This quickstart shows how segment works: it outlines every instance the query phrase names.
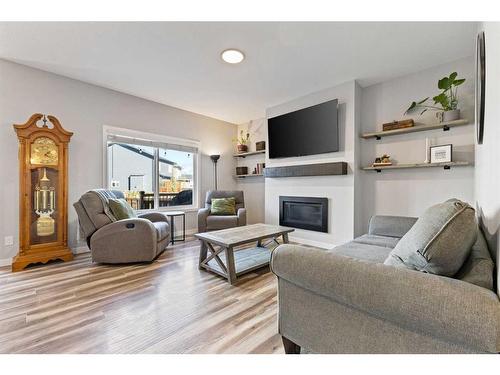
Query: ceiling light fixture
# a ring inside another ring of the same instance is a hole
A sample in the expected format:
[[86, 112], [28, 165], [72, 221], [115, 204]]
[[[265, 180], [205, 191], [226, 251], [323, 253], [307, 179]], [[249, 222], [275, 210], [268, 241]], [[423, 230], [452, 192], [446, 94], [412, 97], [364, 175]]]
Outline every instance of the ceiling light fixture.
[[237, 64], [243, 61], [245, 57], [244, 53], [236, 49], [226, 49], [228, 50], [224, 50], [221, 54], [221, 58], [226, 62], [230, 64]]

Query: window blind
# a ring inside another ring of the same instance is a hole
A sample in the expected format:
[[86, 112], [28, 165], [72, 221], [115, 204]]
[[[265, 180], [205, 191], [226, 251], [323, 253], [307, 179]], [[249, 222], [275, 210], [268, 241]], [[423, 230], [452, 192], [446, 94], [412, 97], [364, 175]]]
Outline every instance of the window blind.
[[179, 144], [163, 142], [153, 141], [139, 138], [108, 134], [107, 139], [108, 142], [119, 143], [125, 143], [137, 145], [146, 146], [157, 148], [161, 148], [166, 149], [186, 152], [194, 154], [198, 153], [198, 148], [194, 146], [179, 145]]

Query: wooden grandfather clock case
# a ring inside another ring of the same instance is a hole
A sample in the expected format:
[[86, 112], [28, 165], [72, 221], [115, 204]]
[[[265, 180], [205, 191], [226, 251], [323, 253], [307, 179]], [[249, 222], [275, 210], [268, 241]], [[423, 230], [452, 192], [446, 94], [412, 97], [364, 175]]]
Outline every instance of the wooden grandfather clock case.
[[13, 259], [12, 271], [18, 271], [33, 263], [46, 263], [51, 260], [60, 259], [64, 261], [73, 260], [73, 255], [67, 244], [67, 226], [68, 144], [73, 133], [65, 130], [54, 116], [47, 116], [38, 113], [32, 115], [25, 124], [14, 126], [19, 142], [19, 169], [20, 173], [19, 218], [19, 254]]

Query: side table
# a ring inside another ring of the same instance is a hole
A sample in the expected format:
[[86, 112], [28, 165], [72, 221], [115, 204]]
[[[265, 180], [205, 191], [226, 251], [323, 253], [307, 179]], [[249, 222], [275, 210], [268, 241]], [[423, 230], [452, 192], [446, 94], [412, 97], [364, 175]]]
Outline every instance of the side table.
[[[169, 211], [164, 214], [170, 218], [171, 241], [171, 244], [173, 244], [180, 241], [185, 241], [185, 212], [183, 211]], [[178, 238], [175, 238], [174, 233], [174, 220], [176, 216], [182, 216], [182, 224], [183, 222], [182, 231], [182, 237]]]

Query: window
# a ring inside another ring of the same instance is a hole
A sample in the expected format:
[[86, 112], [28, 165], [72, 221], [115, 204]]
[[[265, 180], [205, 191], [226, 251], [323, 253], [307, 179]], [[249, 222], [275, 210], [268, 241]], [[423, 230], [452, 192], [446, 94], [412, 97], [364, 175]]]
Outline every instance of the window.
[[196, 169], [198, 162], [198, 143], [193, 141], [176, 139], [135, 132], [129, 130], [105, 127], [106, 169], [106, 181], [108, 188], [122, 191], [133, 208], [137, 210], [159, 209], [171, 207], [195, 207], [197, 203]]

